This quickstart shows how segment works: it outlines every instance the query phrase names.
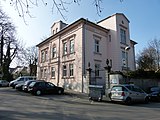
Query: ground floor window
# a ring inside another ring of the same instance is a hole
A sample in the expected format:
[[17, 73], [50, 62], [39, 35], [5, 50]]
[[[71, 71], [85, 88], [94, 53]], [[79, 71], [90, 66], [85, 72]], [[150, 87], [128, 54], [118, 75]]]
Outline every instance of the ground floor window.
[[73, 76], [74, 72], [73, 64], [69, 64], [69, 73], [70, 71], [69, 76]]
[[65, 65], [63, 65], [63, 77], [67, 76], [67, 66]]
[[51, 67], [51, 77], [54, 78], [55, 78], [55, 67]]

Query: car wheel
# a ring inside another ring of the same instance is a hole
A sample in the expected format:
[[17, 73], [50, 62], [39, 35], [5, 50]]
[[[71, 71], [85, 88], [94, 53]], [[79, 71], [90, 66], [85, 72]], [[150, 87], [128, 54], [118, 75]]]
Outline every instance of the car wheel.
[[146, 96], [145, 101], [146, 104], [149, 103], [149, 98], [147, 97]]
[[130, 105], [132, 101], [130, 97], [128, 97], [127, 99], [126, 97], [125, 103], [126, 105]]
[[58, 90], [58, 94], [62, 94], [64, 92], [62, 90]]
[[42, 94], [43, 93], [39, 90], [38, 90], [34, 93], [38, 96]]

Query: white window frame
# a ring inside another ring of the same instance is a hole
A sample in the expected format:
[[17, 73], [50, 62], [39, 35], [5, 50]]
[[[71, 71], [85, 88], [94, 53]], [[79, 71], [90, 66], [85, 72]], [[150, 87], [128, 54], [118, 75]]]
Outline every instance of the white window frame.
[[56, 47], [55, 45], [52, 49], [52, 59], [57, 57], [56, 51], [57, 53], [56, 48]]
[[95, 51], [96, 53], [100, 53], [100, 41], [96, 39], [95, 39], [94, 43], [95, 41]]
[[51, 67], [51, 78], [55, 78], [55, 67]]
[[67, 42], [64, 42], [63, 45], [63, 55], [67, 55]]
[[[62, 71], [63, 69], [63, 77], [66, 77], [67, 75], [67, 65], [63, 65], [62, 67], [63, 67]], [[65, 67], [65, 68], [64, 69], [64, 67]]]
[[41, 53], [41, 61], [42, 63], [45, 62], [45, 52], [43, 50]]
[[71, 39], [70, 42], [70, 54], [74, 53], [74, 39]]
[[126, 31], [125, 30], [121, 28], [120, 31], [121, 43], [126, 44]]
[[74, 76], [74, 65], [73, 64], [69, 64], [69, 74], [70, 78], [72, 76]]

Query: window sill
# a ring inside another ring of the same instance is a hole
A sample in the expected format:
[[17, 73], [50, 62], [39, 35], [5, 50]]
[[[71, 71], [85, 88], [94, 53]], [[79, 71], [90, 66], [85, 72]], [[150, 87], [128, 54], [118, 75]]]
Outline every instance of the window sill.
[[102, 54], [98, 52], [94, 52], [94, 54], [101, 55], [102, 55]]

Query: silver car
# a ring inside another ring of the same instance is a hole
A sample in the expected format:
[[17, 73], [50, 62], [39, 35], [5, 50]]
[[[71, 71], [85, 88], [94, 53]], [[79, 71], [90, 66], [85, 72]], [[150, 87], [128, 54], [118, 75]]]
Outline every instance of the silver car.
[[5, 80], [0, 80], [0, 87], [8, 87], [9, 86], [9, 82]]
[[131, 104], [133, 102], [141, 102], [139, 101], [143, 102], [142, 101], [146, 103], [150, 102], [149, 101], [149, 98], [147, 93], [145, 93], [142, 89], [137, 86], [129, 84], [126, 84], [122, 85], [114, 85], [111, 89], [110, 93], [110, 97], [111, 101], [120, 101], [125, 103], [126, 104]]

